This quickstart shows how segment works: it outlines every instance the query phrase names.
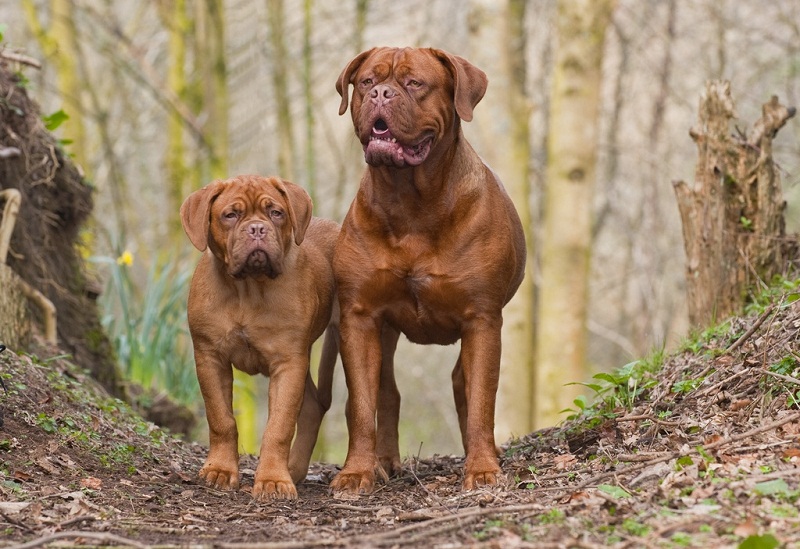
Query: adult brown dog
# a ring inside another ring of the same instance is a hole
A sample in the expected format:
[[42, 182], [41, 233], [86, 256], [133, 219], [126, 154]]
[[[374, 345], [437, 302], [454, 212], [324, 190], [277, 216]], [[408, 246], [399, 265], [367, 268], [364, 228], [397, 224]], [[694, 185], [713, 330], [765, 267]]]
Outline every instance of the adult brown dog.
[[334, 269], [341, 308], [342, 355], [349, 392], [347, 412], [350, 437], [346, 464], [331, 485], [336, 492], [371, 492], [377, 475], [398, 471], [400, 462], [397, 433], [400, 397], [394, 380], [393, 357], [399, 331], [418, 344], [451, 344], [461, 339], [460, 354], [452, 373], [453, 390], [466, 457], [463, 488], [497, 484], [500, 473], [493, 432], [501, 349], [502, 308], [512, 297], [523, 278], [526, 252], [523, 230], [517, 212], [498, 178], [481, 160], [462, 135], [461, 120], [472, 120], [473, 110], [486, 91], [486, 75], [464, 59], [436, 49], [377, 48], [359, 54], [344, 69], [335, 85], [342, 98], [340, 115], [347, 110], [349, 84], [355, 86], [350, 105], [356, 134], [361, 142], [368, 166], [343, 225], [336, 247]]
[[[323, 414], [330, 407], [332, 374], [338, 351], [337, 307], [331, 261], [339, 228], [336, 223], [313, 217], [310, 197], [301, 187], [280, 179], [255, 176], [242, 176], [223, 181], [216, 181], [188, 196], [181, 208], [182, 225], [193, 245], [204, 253], [193, 274], [188, 301], [188, 321], [193, 342], [197, 374], [205, 405], [210, 434], [210, 452], [199, 474], [209, 485], [222, 489], [236, 489], [239, 484], [238, 432], [232, 409], [233, 366], [251, 375], [259, 373], [270, 376], [268, 420], [263, 436], [252, 494], [255, 499], [297, 498], [295, 483], [305, 478]], [[318, 374], [319, 392], [309, 373], [310, 346], [327, 328]], [[297, 426], [295, 443], [291, 444]]]

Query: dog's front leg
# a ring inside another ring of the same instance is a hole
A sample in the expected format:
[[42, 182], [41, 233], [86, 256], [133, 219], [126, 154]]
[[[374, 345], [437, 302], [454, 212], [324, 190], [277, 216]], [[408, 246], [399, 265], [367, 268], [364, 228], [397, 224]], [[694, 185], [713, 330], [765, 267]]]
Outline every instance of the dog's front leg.
[[331, 483], [331, 487], [335, 492], [360, 493], [371, 493], [375, 487], [376, 473], [386, 480], [387, 476], [378, 461], [376, 454], [376, 413], [381, 371], [381, 331], [377, 322], [368, 316], [354, 312], [346, 313], [343, 308], [341, 323], [341, 352], [346, 381], [349, 393], [346, 412], [349, 435], [348, 453], [342, 470]]
[[206, 410], [206, 415], [209, 427], [209, 454], [198, 475], [210, 486], [220, 489], [235, 489], [239, 487], [238, 454], [238, 433], [232, 407], [232, 396], [233, 374], [231, 365], [222, 361], [212, 352], [196, 351], [195, 358], [197, 375]]
[[[464, 431], [465, 437], [466, 457], [463, 489], [469, 490], [482, 485], [494, 485], [498, 483], [502, 472], [499, 466], [494, 437], [494, 426], [496, 395], [498, 389], [501, 349], [501, 335], [502, 317], [498, 314], [479, 317], [469, 322], [462, 334], [462, 346], [459, 360], [463, 372], [464, 394], [467, 414]], [[457, 407], [459, 399], [457, 395]]]
[[398, 434], [400, 406], [401, 397], [395, 380], [394, 367], [394, 356], [400, 333], [384, 324], [381, 339], [381, 355], [382, 353], [379, 398], [377, 408], [377, 422], [376, 453], [380, 464], [387, 475], [394, 475], [400, 473], [402, 469], [400, 459]]
[[256, 471], [252, 495], [257, 500], [277, 499], [296, 499], [297, 492], [288, 469], [289, 453], [303, 398], [305, 383], [309, 368], [308, 357], [293, 357], [279, 363], [273, 363], [270, 367], [269, 402], [268, 419], [262, 439], [258, 466]]

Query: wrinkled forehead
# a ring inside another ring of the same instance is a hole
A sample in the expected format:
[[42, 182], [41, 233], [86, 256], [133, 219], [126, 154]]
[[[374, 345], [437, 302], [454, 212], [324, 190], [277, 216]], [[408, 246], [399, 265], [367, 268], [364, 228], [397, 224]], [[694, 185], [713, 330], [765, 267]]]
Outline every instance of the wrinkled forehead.
[[416, 77], [424, 80], [439, 79], [445, 80], [451, 77], [449, 72], [442, 63], [430, 50], [415, 48], [380, 48], [369, 57], [359, 70], [359, 76], [369, 73], [381, 78], [392, 76], [399, 80], [408, 77]]
[[214, 204], [214, 210], [218, 211], [232, 205], [247, 209], [261, 206], [265, 204], [279, 204], [285, 207], [285, 199], [275, 184], [269, 179], [257, 178], [235, 178], [224, 181], [223, 190], [217, 198]]

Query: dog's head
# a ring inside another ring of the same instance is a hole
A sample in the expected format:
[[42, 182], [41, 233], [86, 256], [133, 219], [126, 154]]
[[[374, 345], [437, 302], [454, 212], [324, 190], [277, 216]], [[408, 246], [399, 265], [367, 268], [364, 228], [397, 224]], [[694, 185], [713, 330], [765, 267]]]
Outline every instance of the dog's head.
[[282, 273], [285, 255], [293, 244], [301, 245], [311, 218], [312, 206], [310, 197], [300, 186], [274, 177], [240, 176], [222, 181], [215, 181], [188, 196], [182, 205], [180, 211], [183, 227], [193, 245], [201, 251], [210, 249], [216, 258], [224, 264], [228, 274], [234, 278], [255, 277], [268, 277], [273, 279]]
[[350, 105], [356, 134], [362, 143], [367, 163], [372, 166], [413, 167], [422, 164], [441, 143], [448, 147], [458, 131], [460, 120], [470, 121], [475, 107], [485, 93], [488, 82], [485, 74], [461, 57], [433, 48], [384, 48], [371, 49], [358, 55], [346, 66], [336, 83], [336, 89], [342, 97], [339, 113], [343, 114], [347, 110], [349, 84], [355, 86]]

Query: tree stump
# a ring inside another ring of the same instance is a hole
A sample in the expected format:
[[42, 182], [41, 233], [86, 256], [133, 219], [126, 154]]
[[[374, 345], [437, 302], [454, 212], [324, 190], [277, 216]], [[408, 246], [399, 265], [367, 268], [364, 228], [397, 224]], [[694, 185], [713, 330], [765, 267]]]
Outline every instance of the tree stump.
[[30, 319], [27, 306], [27, 300], [22, 290], [19, 277], [5, 264], [0, 263], [0, 305], [0, 342], [15, 351], [25, 348], [29, 344], [30, 328]]
[[778, 131], [795, 113], [795, 109], [781, 104], [775, 96], [763, 106], [762, 117], [754, 124], [749, 136], [739, 132], [734, 136], [730, 130], [730, 122], [736, 115], [728, 81], [709, 82], [700, 100], [698, 124], [689, 131], [698, 148], [695, 182], [691, 187], [681, 180], [673, 184], [681, 217], [687, 262], [686, 271], [689, 318], [693, 326], [704, 326], [727, 317], [739, 311], [746, 301], [748, 293], [756, 282], [768, 283], [776, 276], [785, 272], [789, 260], [784, 220], [785, 203], [782, 192], [780, 176], [772, 157], [772, 142]]

